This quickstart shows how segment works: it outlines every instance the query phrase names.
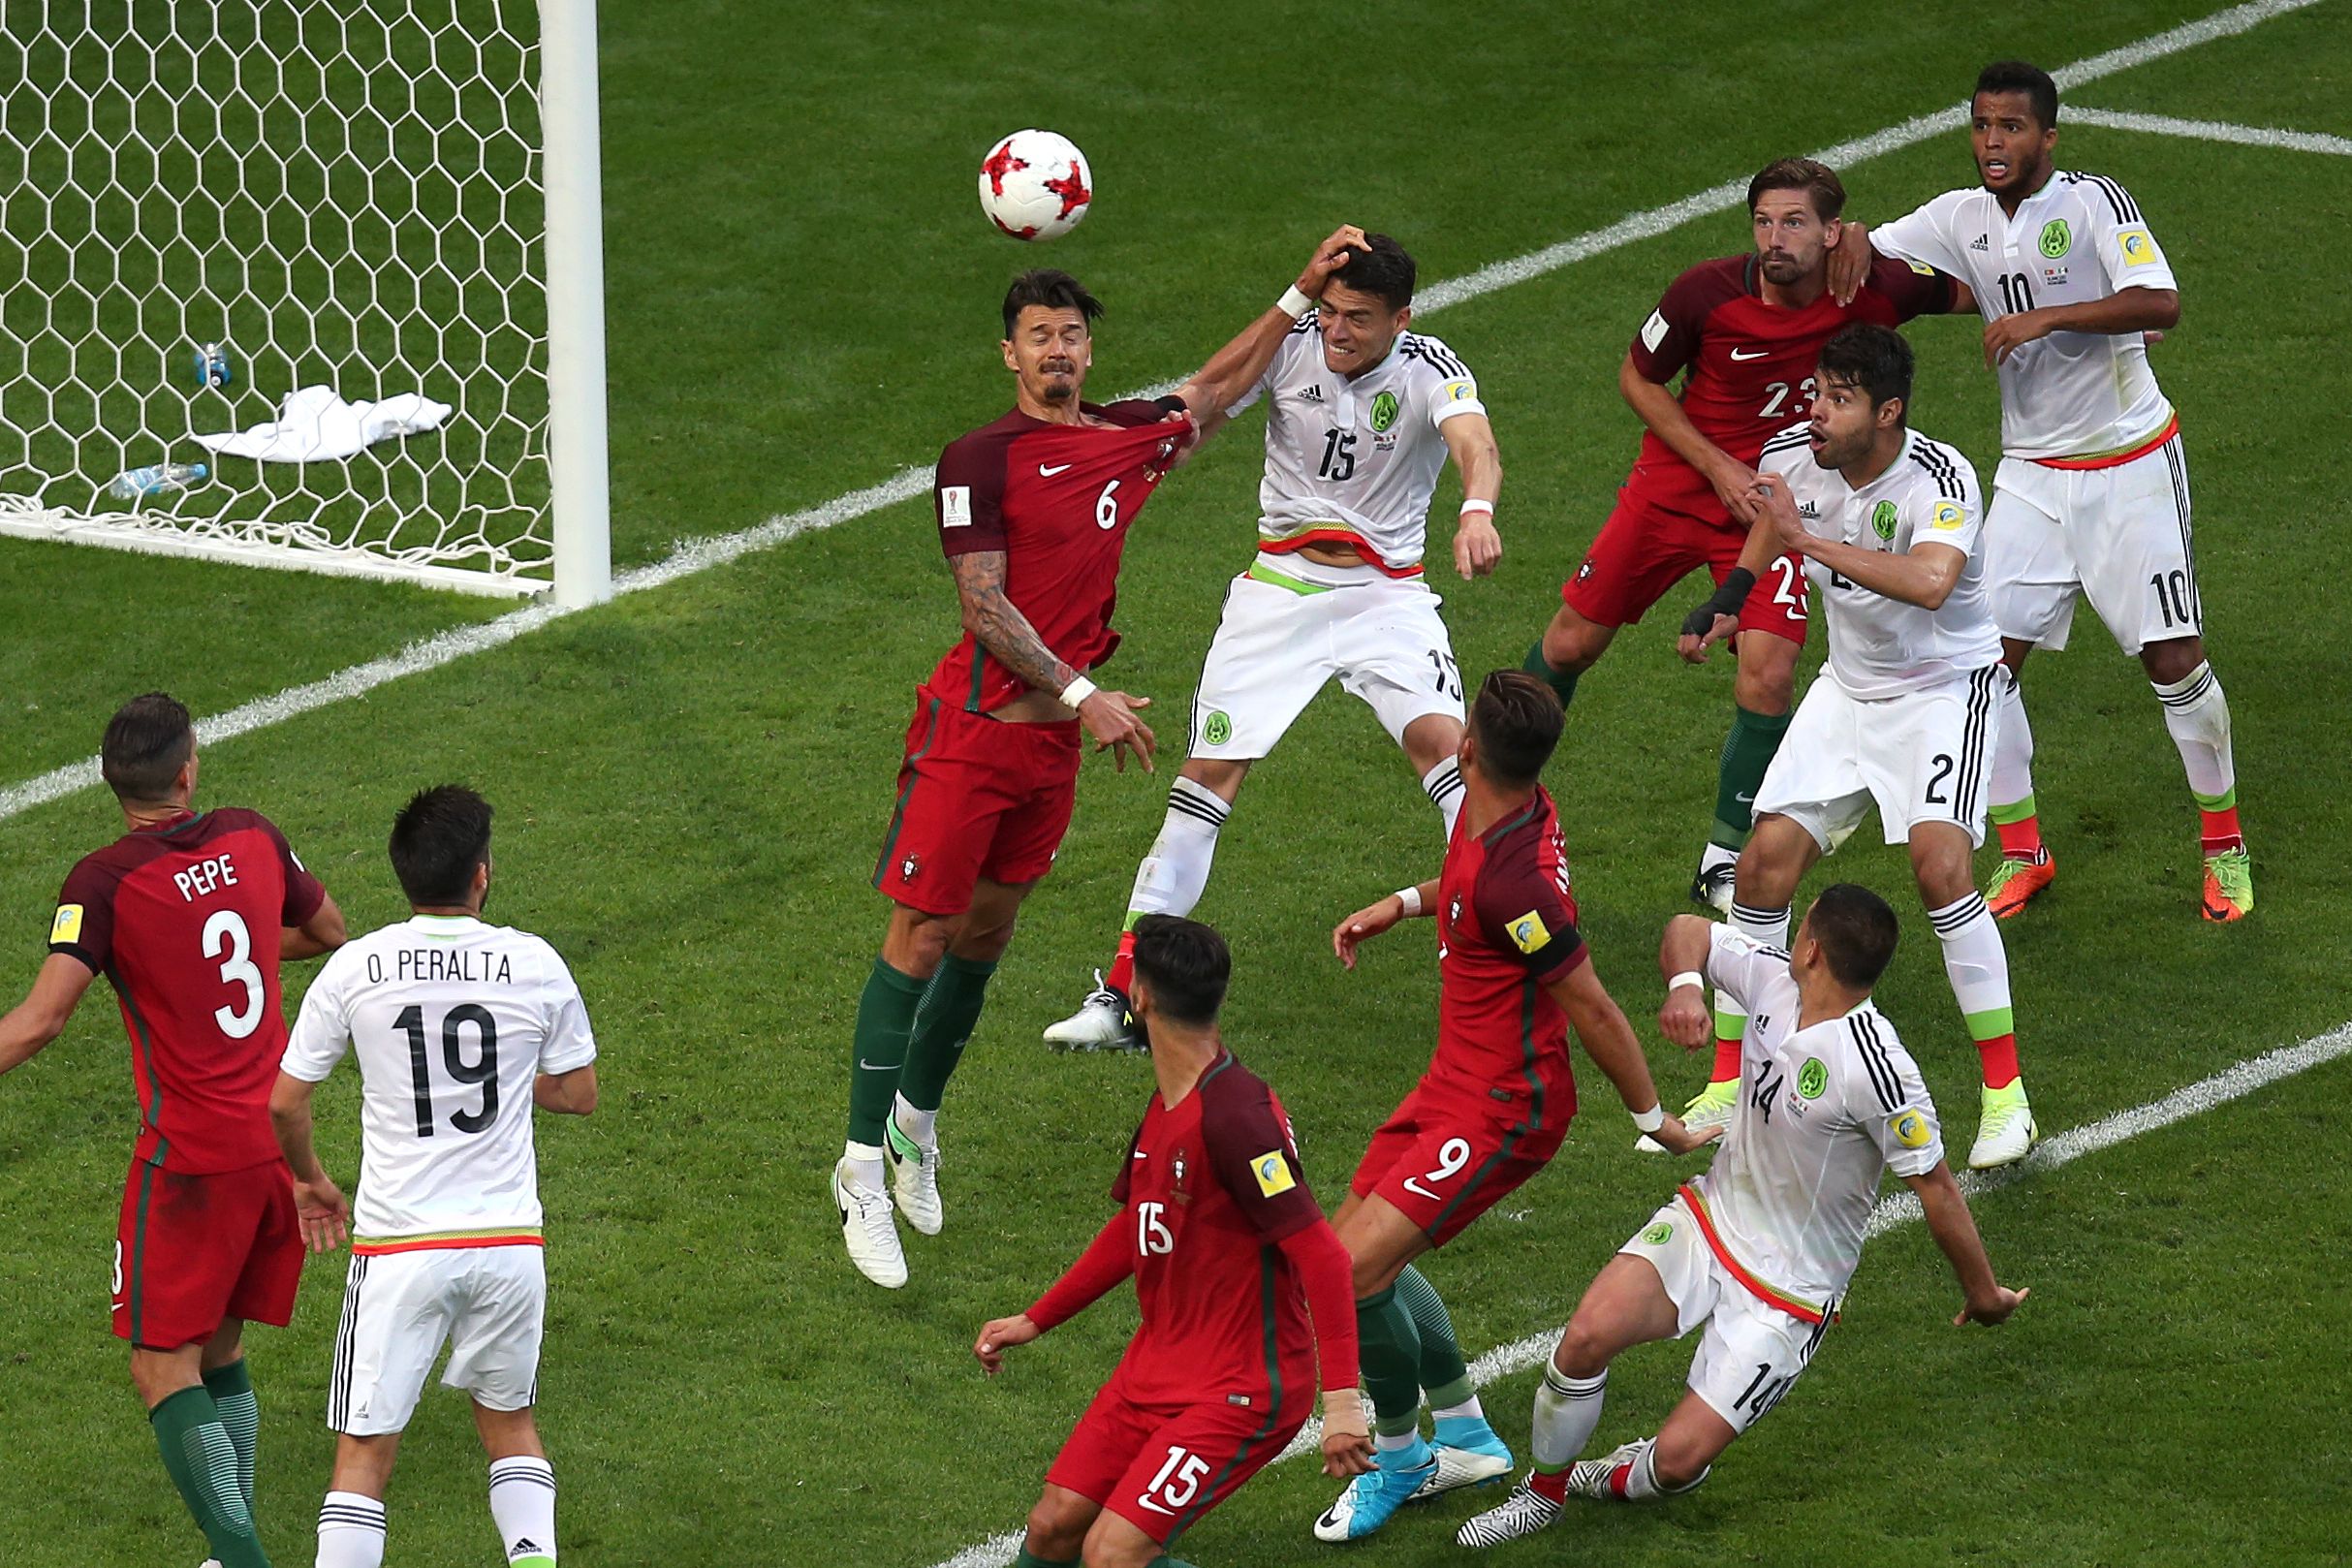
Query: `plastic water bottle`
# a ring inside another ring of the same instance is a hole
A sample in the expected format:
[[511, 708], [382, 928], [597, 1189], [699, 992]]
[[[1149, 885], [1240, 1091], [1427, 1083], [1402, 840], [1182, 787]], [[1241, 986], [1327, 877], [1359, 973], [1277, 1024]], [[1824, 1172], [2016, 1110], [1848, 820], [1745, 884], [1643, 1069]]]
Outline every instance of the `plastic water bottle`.
[[217, 342], [207, 342], [199, 346], [193, 356], [193, 367], [199, 384], [215, 388], [227, 388], [234, 380], [234, 369], [227, 346]]
[[134, 468], [116, 476], [108, 488], [116, 499], [129, 501], [141, 499], [186, 488], [208, 478], [208, 469], [204, 463], [164, 463]]

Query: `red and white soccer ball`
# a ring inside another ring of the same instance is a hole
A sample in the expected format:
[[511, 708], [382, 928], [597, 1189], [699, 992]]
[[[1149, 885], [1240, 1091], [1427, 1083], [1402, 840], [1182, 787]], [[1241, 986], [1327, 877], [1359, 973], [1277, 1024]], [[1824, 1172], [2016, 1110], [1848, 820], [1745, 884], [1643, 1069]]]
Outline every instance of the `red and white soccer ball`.
[[1092, 175], [1085, 157], [1070, 140], [1048, 130], [1024, 129], [1000, 140], [982, 162], [978, 187], [983, 209], [1000, 232], [1021, 240], [1052, 239], [1070, 232], [1084, 218], [1092, 199]]

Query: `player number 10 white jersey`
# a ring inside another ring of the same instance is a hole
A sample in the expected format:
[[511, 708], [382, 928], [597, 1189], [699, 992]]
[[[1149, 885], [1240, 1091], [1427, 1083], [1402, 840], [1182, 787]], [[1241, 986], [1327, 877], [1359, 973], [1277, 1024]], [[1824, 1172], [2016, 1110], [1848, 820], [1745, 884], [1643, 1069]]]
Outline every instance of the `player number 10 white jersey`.
[[363, 1155], [354, 1216], [355, 1243], [538, 1232], [541, 1222], [533, 1131], [536, 1076], [574, 1071], [592, 1062], [597, 1052], [582, 999], [565, 963], [546, 941], [532, 933], [460, 917], [419, 916], [351, 941], [329, 957], [304, 999], [281, 1066], [288, 1075], [313, 1082], [326, 1080], [348, 1049], [356, 1049], [362, 1081]]

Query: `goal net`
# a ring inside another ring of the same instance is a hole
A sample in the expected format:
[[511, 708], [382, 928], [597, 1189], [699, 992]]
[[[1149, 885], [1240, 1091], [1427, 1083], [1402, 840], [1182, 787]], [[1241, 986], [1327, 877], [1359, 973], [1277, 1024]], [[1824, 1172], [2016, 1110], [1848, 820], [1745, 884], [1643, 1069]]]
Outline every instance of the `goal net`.
[[[546, 0], [546, 48], [532, 0], [8, 0], [0, 56], [0, 532], [504, 592], [534, 593], [554, 583], [565, 502], [592, 511], [585, 549], [604, 552], [601, 262], [597, 251], [593, 0]], [[593, 496], [551, 496], [549, 221], [569, 216], [573, 296], [589, 286], [593, 321], [556, 329], [558, 369], [594, 380], [573, 401], [594, 409], [593, 428], [555, 429], [555, 443], [594, 467]], [[357, 444], [341, 420], [283, 422], [260, 456], [210, 452], [196, 439], [276, 422], [295, 392], [299, 412], [414, 397], [449, 408], [439, 425]], [[208, 475], [137, 495], [132, 469], [201, 463]], [[558, 165], [586, 212], [550, 213], [550, 172]], [[220, 344], [228, 381], [214, 386], [198, 361]], [[550, 131], [578, 133], [584, 119], [586, 145], [550, 146]], [[552, 80], [559, 55], [574, 78]]]

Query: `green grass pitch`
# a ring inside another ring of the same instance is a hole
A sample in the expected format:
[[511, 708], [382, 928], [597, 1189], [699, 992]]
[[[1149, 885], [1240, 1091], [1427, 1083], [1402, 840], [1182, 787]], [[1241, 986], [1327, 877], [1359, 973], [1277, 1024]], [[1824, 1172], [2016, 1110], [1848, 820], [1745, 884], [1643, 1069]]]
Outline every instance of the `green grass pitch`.
[[[947, 1234], [908, 1242], [914, 1284], [886, 1296], [851, 1274], [825, 1199], [856, 996], [885, 915], [867, 885], [913, 686], [956, 630], [953, 590], [917, 500], [207, 751], [204, 797], [267, 809], [364, 927], [402, 914], [381, 852], [391, 810], [421, 783], [466, 778], [499, 806], [497, 917], [546, 933], [575, 963], [605, 1048], [600, 1113], [542, 1127], [551, 1300], [542, 1415], [561, 1480], [564, 1557], [579, 1564], [933, 1564], [1019, 1522], [1054, 1450], [1133, 1325], [1132, 1298], [1110, 1300], [984, 1381], [968, 1352], [978, 1323], [1027, 1303], [1091, 1235], [1148, 1078], [1135, 1060], [1051, 1056], [1036, 1040], [1101, 962], [1167, 783], [1089, 766], [1060, 868], [1032, 902], [943, 1116]], [[1293, 5], [801, 8], [667, 0], [603, 9], [615, 551], [620, 566], [882, 480], [1005, 405], [993, 310], [1011, 270], [1065, 265], [1106, 298], [1092, 391], [1111, 394], [1186, 371], [1278, 292], [1311, 243], [1343, 219], [1398, 234], [1436, 282], [1957, 100], [1986, 59], [2079, 60], [2174, 25], [2210, 3], [1901, 8], [1497, 4], [1334, 11]], [[2343, 1259], [2352, 1251], [2340, 1063], [1979, 1201], [1995, 1267], [2034, 1299], [1999, 1333], [1950, 1330], [1957, 1290], [1917, 1227], [1877, 1242], [1814, 1369], [1697, 1495], [1648, 1511], [1588, 1509], [1498, 1563], [2336, 1564], [2347, 1560]], [[2059, 157], [2128, 183], [2181, 274], [2185, 317], [2155, 361], [2187, 431], [2210, 645], [2232, 703], [2261, 907], [2235, 929], [2199, 923], [2193, 813], [2145, 679], [2084, 615], [2074, 650], [2029, 668], [2044, 822], [2065, 874], [2008, 936], [2023, 1056], [2045, 1130], [2080, 1125], [2352, 1017], [2341, 599], [2352, 160], [2076, 126]], [[108, 1260], [133, 1113], [120, 1028], [95, 994], [61, 1043], [0, 1085], [0, 1563], [195, 1564], [204, 1553], [160, 1471], [106, 1321]], [[1385, 939], [1352, 977], [1328, 956], [1333, 920], [1437, 861], [1432, 814], [1366, 712], [1329, 694], [1248, 784], [1203, 908], [1237, 950], [1229, 1041], [1284, 1094], [1326, 1201], [1429, 1051], [1436, 996], [1426, 933]], [[207, 714], [499, 610], [422, 591], [0, 540], [0, 789], [84, 755], [123, 696], [165, 685]], [[1482, 380], [1506, 462], [1500, 575], [1470, 585], [1433, 569], [1466, 674], [1517, 661], [1606, 511], [1637, 435], [1613, 383], [1623, 344], [1676, 270], [1746, 242], [1727, 213], [1430, 316]], [[1590, 942], [1673, 1095], [1703, 1074], [1656, 1039], [1654, 946], [1704, 832], [1730, 671], [1684, 671], [1653, 617], [1584, 682], [1554, 771]], [[1670, 1186], [1586, 1071], [1589, 1110], [1553, 1168], [1427, 1266], [1472, 1352], [1550, 1327]], [[1121, 591], [1118, 683], [1152, 696], [1173, 742], [1226, 580], [1247, 561], [1260, 423], [1251, 417], [1170, 482], [1134, 533]], [[2352, 4], [2333, 0], [2085, 87], [2071, 102], [2352, 136]], [[331, 1441], [321, 1419], [342, 1268], [314, 1261], [293, 1329], [252, 1335], [263, 1406], [261, 1532], [276, 1561], [306, 1564]], [[411, 1429], [390, 1505], [392, 1563], [493, 1561], [479, 1456], [458, 1396], [434, 1391]], [[1049, 252], [1013, 248], [975, 210], [972, 169], [992, 136], [1033, 123], [1069, 133], [1098, 165], [1096, 210]], [[1973, 1060], [1900, 862], [1862, 836], [1833, 866], [1896, 897], [1906, 938], [1882, 996], [1956, 1123], [1972, 1127]], [[110, 800], [91, 790], [0, 824], [0, 997], [30, 983], [58, 881], [115, 828]], [[1270, 1469], [1183, 1542], [1209, 1568], [1331, 1560], [1306, 1532], [1332, 1486], [1300, 1462]], [[1922, 322], [1915, 423], [1992, 467], [1997, 410], [1971, 322]], [[1847, 171], [1855, 215], [1886, 216], [1971, 176], [1959, 131]], [[1653, 1347], [1619, 1364], [1600, 1442], [1650, 1431], [1680, 1383], [1688, 1347]], [[1458, 1562], [1452, 1530], [1488, 1493], [1414, 1511], [1344, 1556], [1364, 1567]], [[353, 1082], [322, 1093], [322, 1146], [344, 1177], [357, 1162]], [[1532, 1376], [1489, 1391], [1497, 1429], [1522, 1446]]]

